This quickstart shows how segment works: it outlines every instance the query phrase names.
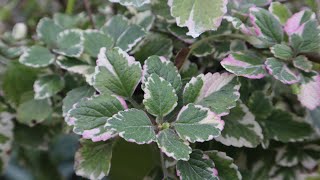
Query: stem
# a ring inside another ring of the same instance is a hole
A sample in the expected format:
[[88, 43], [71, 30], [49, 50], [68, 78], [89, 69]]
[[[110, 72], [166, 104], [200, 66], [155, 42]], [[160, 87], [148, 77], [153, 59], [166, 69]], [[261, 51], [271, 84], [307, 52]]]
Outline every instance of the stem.
[[163, 173], [163, 179], [167, 179], [168, 177], [168, 171], [165, 165], [165, 159], [164, 154], [160, 149], [160, 153], [161, 165]]
[[88, 0], [84, 0], [84, 2], [85, 8], [89, 17], [90, 22], [93, 28], [95, 29], [95, 27], [96, 27], [93, 19], [92, 12], [90, 6], [90, 4]]
[[129, 101], [134, 108], [139, 109], [143, 109], [141, 105], [137, 103], [134, 99], [130, 97], [130, 98], [127, 99], [127, 101]]
[[74, 7], [74, 3], [75, 5], [76, 0], [68, 0], [66, 11], [66, 13], [70, 15], [71, 14], [72, 14]]

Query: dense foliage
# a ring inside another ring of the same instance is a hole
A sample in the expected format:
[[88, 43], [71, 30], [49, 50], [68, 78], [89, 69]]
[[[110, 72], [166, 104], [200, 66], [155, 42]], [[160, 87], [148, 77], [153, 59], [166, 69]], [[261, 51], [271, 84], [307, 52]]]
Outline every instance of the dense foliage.
[[[91, 179], [164, 179], [215, 180], [320, 179], [318, 168], [320, 157], [320, 30], [319, 22], [320, 2], [316, 0], [295, 1], [249, 0], [156, 0], [47, 1], [6, 1], [0, 9], [0, 18], [4, 21], [0, 25], [2, 33], [0, 41], [0, 168], [3, 179], [77, 179], [81, 177]], [[22, 7], [26, 21], [17, 23], [14, 11]], [[11, 23], [16, 24], [9, 30]], [[41, 2], [43, 6], [34, 6]]]

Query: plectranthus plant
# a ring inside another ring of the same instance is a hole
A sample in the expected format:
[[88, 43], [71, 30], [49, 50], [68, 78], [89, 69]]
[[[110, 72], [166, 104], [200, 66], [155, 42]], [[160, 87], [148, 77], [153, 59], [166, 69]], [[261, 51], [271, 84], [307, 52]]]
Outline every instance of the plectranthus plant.
[[[292, 180], [303, 179], [310, 180], [319, 178], [320, 142], [320, 31], [319, 20], [320, 4], [317, 0], [297, 1], [248, 0], [128, 0], [81, 1], [68, 0], [67, 3], [49, 2], [46, 10], [37, 7], [40, 13], [29, 14], [29, 21], [17, 23], [0, 37], [0, 86], [0, 170], [4, 179], [64, 179], [157, 180], [163, 179], [200, 180]], [[8, 11], [18, 5], [11, 1], [2, 9]], [[58, 8], [49, 11], [51, 7]]]

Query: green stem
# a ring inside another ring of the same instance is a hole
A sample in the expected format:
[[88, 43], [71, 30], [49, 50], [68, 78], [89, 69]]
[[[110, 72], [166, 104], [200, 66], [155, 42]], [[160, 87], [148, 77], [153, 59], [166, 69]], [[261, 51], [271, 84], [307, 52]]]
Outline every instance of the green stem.
[[160, 149], [160, 153], [161, 165], [163, 173], [163, 179], [167, 179], [168, 177], [168, 171], [165, 165], [165, 159], [164, 154]]
[[68, 0], [66, 9], [66, 13], [70, 15], [72, 14], [76, 0]]
[[129, 101], [134, 108], [139, 109], [143, 109], [143, 107], [139, 104], [132, 98], [131, 97], [126, 100]]

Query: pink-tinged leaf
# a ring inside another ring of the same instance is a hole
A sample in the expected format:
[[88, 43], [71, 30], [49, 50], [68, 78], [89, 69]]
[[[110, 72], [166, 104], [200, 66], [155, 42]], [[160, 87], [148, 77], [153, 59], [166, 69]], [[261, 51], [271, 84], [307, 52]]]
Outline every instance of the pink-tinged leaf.
[[307, 82], [309, 83], [303, 84], [301, 85], [301, 89], [298, 95], [298, 98], [302, 105], [306, 107], [311, 110], [313, 110], [320, 106], [320, 75], [318, 75], [313, 78], [313, 81]]
[[280, 81], [285, 84], [292, 84], [297, 83], [300, 79], [301, 78], [297, 75], [290, 69], [288, 67], [285, 63], [282, 62], [277, 59], [273, 58], [268, 58], [265, 63], [267, 69], [269, 73], [270, 74], [276, 79]]
[[[284, 31], [290, 36], [294, 34], [302, 35], [300, 34], [303, 32], [304, 26], [303, 18], [305, 14], [306, 12], [307, 14], [307, 10], [303, 10], [297, 13], [296, 13], [288, 19], [284, 27]], [[315, 17], [315, 15], [313, 13], [310, 18], [310, 19], [314, 19]]]
[[251, 7], [253, 8], [250, 8], [250, 12], [249, 17], [250, 21], [254, 28], [255, 35], [257, 36], [261, 36], [262, 34], [260, 27], [258, 26], [256, 22], [257, 20], [255, 16], [254, 16], [252, 12], [258, 12], [259, 10], [259, 9], [255, 7]]

